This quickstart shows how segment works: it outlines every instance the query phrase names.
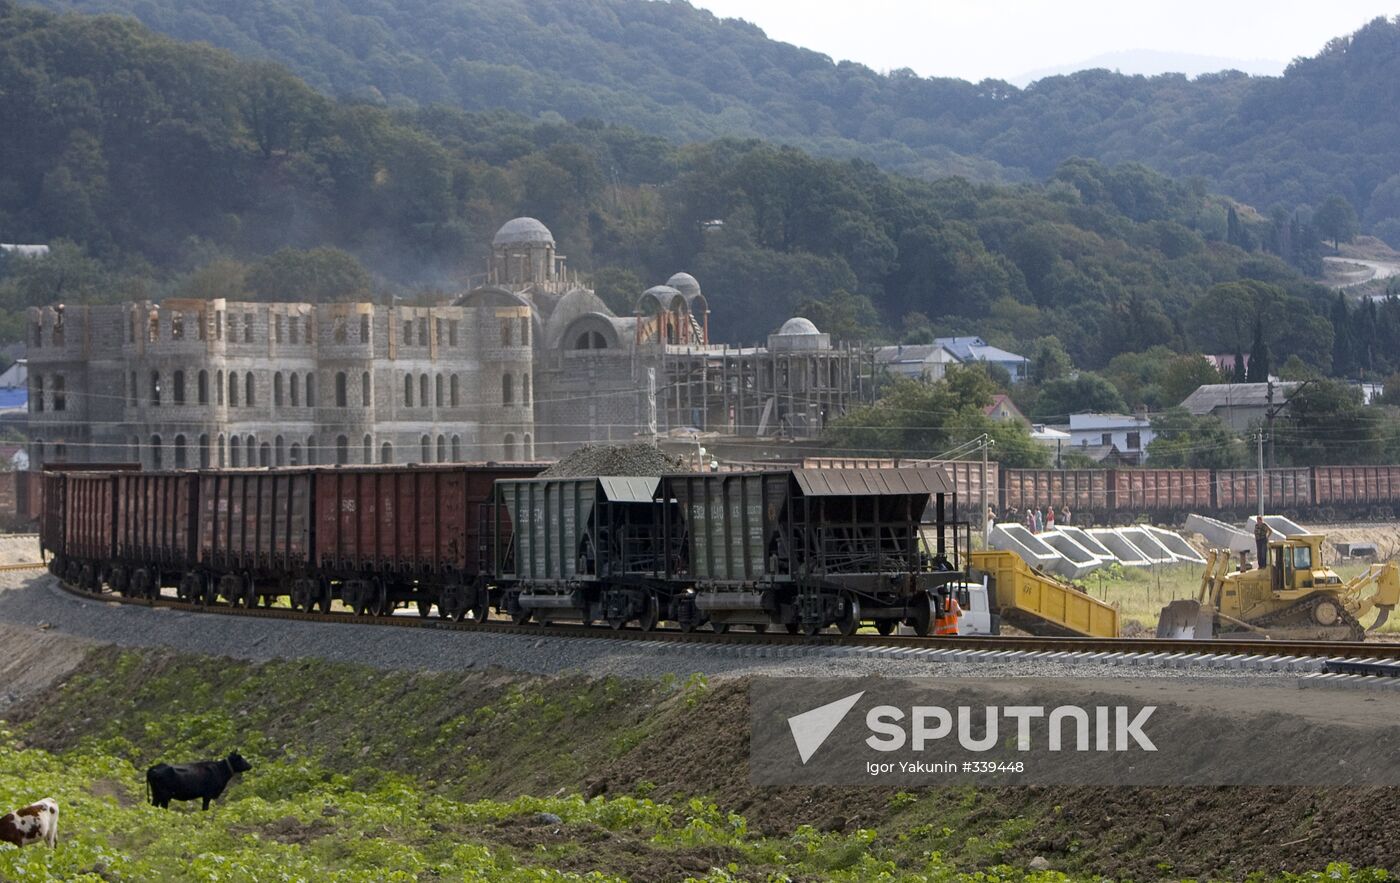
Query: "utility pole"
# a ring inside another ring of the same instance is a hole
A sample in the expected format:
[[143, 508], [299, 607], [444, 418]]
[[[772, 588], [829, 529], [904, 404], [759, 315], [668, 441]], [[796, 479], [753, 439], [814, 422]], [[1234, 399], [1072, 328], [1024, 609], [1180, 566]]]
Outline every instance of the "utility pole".
[[1264, 443], [1265, 431], [1262, 425], [1259, 429], [1257, 437], [1258, 441], [1258, 477], [1257, 481], [1258, 513], [1262, 519], [1264, 512]]

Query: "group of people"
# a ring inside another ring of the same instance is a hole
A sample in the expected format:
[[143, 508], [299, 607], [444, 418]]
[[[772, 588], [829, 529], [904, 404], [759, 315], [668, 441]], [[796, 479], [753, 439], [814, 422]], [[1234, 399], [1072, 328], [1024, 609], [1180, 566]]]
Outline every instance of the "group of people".
[[1072, 524], [1072, 511], [1068, 504], [1061, 507], [1058, 514], [1053, 506], [1043, 511], [1030, 507], [1021, 512], [1013, 507], [1008, 507], [1002, 516], [998, 517], [995, 507], [989, 506], [987, 510], [987, 529], [989, 533], [995, 523], [1022, 523], [1028, 530], [1037, 533], [1055, 529], [1057, 525], [1064, 526]]
[[1058, 525], [1064, 526], [1072, 523], [1072, 513], [1069, 506], [1065, 505], [1060, 510], [1058, 516], [1056, 510], [1053, 506], [1043, 511], [1033, 508], [1027, 508], [1022, 512], [1013, 507], [1008, 507], [1002, 516], [998, 517], [994, 507], [989, 506], [987, 512], [988, 524], [1014, 522], [1022, 523], [1029, 530], [1036, 532], [1052, 530]]

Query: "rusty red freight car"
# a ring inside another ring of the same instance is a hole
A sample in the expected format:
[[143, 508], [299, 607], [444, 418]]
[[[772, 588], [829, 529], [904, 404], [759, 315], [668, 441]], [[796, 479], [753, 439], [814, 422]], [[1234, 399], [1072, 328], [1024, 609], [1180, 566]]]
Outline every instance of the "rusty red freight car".
[[1400, 502], [1400, 466], [1313, 466], [1313, 502], [1323, 516], [1328, 518], [1343, 515], [1370, 517], [1392, 517], [1396, 504]]
[[1029, 509], [1047, 510], [1052, 507], [1062, 511], [1067, 503], [1073, 512], [1076, 523], [1085, 523], [1088, 518], [1103, 518], [1110, 508], [1108, 485], [1108, 473], [1104, 470], [1071, 470], [1002, 468], [1001, 473], [1002, 509], [999, 514], [1004, 516], [1009, 508], [1019, 513]]
[[394, 467], [351, 467], [315, 471], [316, 568], [332, 580], [343, 602], [358, 612], [387, 611], [404, 602], [415, 604], [425, 617], [436, 602], [442, 615], [461, 620], [469, 612], [484, 618], [488, 596], [485, 575], [492, 571], [488, 506], [496, 479], [533, 477], [544, 467], [532, 464], [451, 465]]
[[[1265, 469], [1265, 483], [1264, 508], [1268, 514], [1295, 514], [1308, 510], [1313, 505], [1311, 471], [1308, 467]], [[1256, 512], [1258, 507], [1259, 482], [1257, 470], [1247, 469], [1214, 470], [1215, 483], [1215, 509], [1217, 513], [1240, 517]]]
[[1211, 510], [1212, 505], [1211, 471], [1206, 469], [1114, 469], [1109, 471], [1110, 503], [1119, 520], [1130, 520], [1140, 515], [1170, 517]]
[[113, 474], [115, 534], [112, 565], [107, 578], [114, 590], [137, 597], [154, 597], [168, 580], [174, 586], [195, 565], [198, 480], [193, 472], [122, 472]]
[[198, 567], [186, 575], [179, 588], [180, 596], [210, 602], [220, 595], [233, 604], [255, 605], [260, 599], [266, 603], [280, 595], [290, 595], [295, 600], [321, 602], [329, 610], [329, 597], [322, 598], [322, 583], [310, 578], [312, 527], [312, 474], [310, 470], [248, 470], [211, 471], [199, 473]]
[[59, 569], [69, 581], [88, 589], [96, 589], [105, 577], [104, 569], [112, 557], [114, 536], [113, 475], [101, 473], [66, 473], [62, 479], [61, 529], [63, 534], [62, 552], [56, 560]]

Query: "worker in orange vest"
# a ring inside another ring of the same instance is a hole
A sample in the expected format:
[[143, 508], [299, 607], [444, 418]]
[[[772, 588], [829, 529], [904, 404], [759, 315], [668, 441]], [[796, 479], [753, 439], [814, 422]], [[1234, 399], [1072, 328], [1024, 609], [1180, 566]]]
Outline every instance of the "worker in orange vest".
[[958, 621], [963, 612], [956, 598], [951, 595], [942, 599], [939, 608], [935, 623], [934, 635], [958, 635]]

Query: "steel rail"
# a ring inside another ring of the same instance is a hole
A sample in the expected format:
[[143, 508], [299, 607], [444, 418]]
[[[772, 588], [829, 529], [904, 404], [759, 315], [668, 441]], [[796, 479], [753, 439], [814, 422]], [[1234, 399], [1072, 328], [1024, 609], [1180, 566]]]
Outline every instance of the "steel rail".
[[95, 594], [58, 581], [68, 593], [87, 599], [188, 612], [351, 625], [371, 625], [541, 637], [584, 638], [708, 645], [807, 647], [856, 647], [897, 650], [948, 650], [992, 652], [1202, 657], [1220, 659], [1259, 657], [1319, 660], [1400, 660], [1400, 643], [1248, 640], [1217, 639], [1197, 641], [1150, 638], [1104, 638], [1024, 636], [931, 636], [858, 634], [849, 636], [825, 633], [815, 636], [731, 631], [722, 634], [707, 630], [684, 632], [676, 628], [660, 628], [645, 632], [635, 627], [615, 629], [577, 624], [518, 624], [497, 620], [456, 622], [434, 617], [307, 612], [275, 607], [233, 607], [223, 604], [209, 606], [176, 600], [164, 595], [155, 599], [131, 598], [105, 591]]

